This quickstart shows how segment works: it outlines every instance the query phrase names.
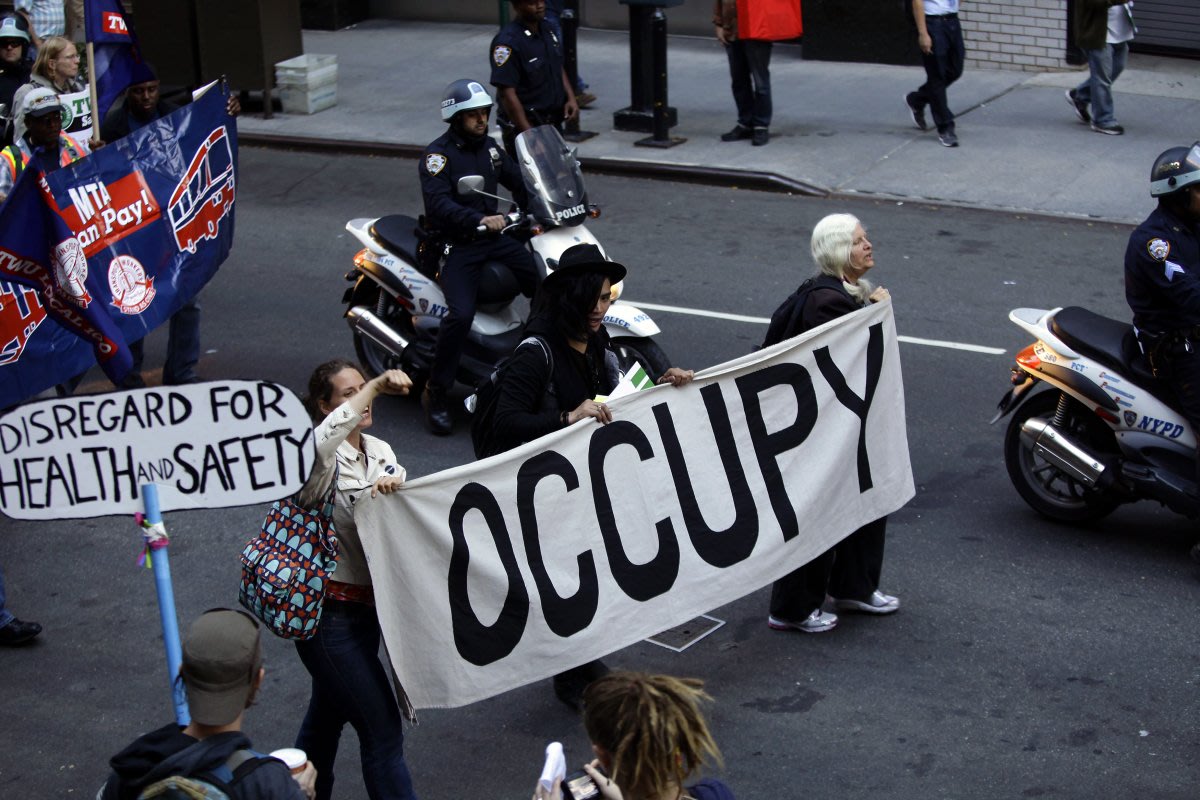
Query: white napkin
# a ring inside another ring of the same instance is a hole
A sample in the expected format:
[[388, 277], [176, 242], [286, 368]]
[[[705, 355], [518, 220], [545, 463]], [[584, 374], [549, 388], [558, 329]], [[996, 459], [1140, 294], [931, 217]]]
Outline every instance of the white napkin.
[[556, 779], [561, 782], [565, 777], [565, 757], [561, 743], [556, 741], [548, 744], [545, 753], [545, 762], [538, 783], [549, 794]]

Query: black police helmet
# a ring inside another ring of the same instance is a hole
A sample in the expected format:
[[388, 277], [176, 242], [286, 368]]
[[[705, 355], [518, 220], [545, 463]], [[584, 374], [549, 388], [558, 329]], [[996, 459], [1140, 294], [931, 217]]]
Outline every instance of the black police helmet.
[[448, 85], [444, 91], [441, 106], [441, 114], [443, 121], [451, 121], [455, 115], [463, 111], [480, 108], [491, 107], [493, 100], [484, 87], [479, 82], [468, 79], [459, 79]]
[[1154, 163], [1151, 173], [1151, 196], [1158, 197], [1168, 195], [1200, 182], [1200, 140], [1189, 147], [1183, 146], [1173, 147], [1160, 154]]

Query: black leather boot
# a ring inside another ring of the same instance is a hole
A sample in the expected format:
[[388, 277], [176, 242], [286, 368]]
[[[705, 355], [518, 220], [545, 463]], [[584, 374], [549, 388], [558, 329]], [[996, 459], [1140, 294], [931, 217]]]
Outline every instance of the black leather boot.
[[448, 435], [452, 432], [453, 422], [449, 407], [445, 389], [427, 384], [421, 399], [423, 408], [425, 412], [425, 423], [429, 431], [438, 436]]

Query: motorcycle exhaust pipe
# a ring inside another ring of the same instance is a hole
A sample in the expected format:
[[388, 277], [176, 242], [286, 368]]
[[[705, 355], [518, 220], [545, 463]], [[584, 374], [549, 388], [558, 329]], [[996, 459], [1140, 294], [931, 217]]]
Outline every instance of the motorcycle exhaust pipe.
[[1107, 470], [1105, 463], [1084, 447], [1069, 438], [1064, 431], [1055, 427], [1046, 419], [1029, 418], [1021, 426], [1021, 441], [1034, 452], [1071, 477], [1089, 487], [1102, 487], [1111, 482], [1112, 476]]
[[353, 330], [369, 339], [398, 357], [402, 355], [409, 342], [401, 336], [370, 310], [363, 306], [355, 306], [346, 311], [346, 317]]

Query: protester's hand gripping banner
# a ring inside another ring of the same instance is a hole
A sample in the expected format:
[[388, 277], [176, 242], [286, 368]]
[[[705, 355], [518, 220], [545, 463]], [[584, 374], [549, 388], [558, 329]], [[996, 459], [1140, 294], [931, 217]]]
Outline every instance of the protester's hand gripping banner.
[[613, 402], [614, 421], [604, 427], [587, 420], [498, 456], [413, 481], [396, 494], [358, 500], [355, 518], [370, 564], [378, 612], [392, 663], [417, 707], [452, 707], [474, 702], [595, 659], [752, 592], [808, 562], [858, 528], [903, 506], [914, 494], [905, 427], [903, 388], [891, 304], [883, 303], [835, 320], [804, 335], [699, 373], [691, 385], [639, 391]]
[[166, 320], [211, 278], [232, 247], [237, 163], [236, 122], [225, 113], [226, 97], [211, 89], [195, 102], [67, 166], [41, 175], [37, 158], [31, 159], [0, 212], [0, 408], [10, 406], [79, 373], [98, 361], [112, 379], [119, 381], [131, 364], [127, 346]]

